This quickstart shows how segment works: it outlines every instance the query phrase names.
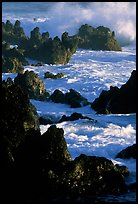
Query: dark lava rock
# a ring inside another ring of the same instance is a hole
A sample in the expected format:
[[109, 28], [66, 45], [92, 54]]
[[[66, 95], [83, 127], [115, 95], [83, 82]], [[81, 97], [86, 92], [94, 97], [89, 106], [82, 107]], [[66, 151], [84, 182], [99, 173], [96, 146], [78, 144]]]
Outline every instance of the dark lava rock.
[[68, 169], [63, 173], [62, 177], [64, 189], [66, 193], [68, 193], [73, 196], [74, 195], [88, 196], [92, 195], [113, 194], [118, 194], [122, 193], [126, 190], [126, 186], [122, 175], [111, 161], [103, 157], [91, 156], [87, 156], [83, 154], [79, 155], [81, 156], [75, 158], [75, 160], [70, 163], [69, 162]]
[[51, 100], [56, 103], [63, 103], [71, 105], [71, 108], [76, 108], [88, 105], [89, 103], [87, 99], [85, 97], [81, 96], [82, 95], [78, 92], [72, 89], [68, 90], [70, 91], [64, 94], [59, 90], [57, 88], [49, 98]]
[[132, 158], [136, 159], [136, 144], [133, 144], [133, 145], [126, 148], [119, 152], [116, 156], [116, 158], [118, 158], [127, 159]]
[[23, 90], [28, 94], [29, 98], [37, 100], [47, 100], [49, 96], [49, 95], [48, 91], [47, 93], [43, 82], [39, 77], [39, 76], [32, 71], [25, 71], [25, 73], [23, 74], [18, 74], [17, 77], [16, 76], [14, 80], [15, 84], [16, 84], [20, 85]]
[[129, 171], [127, 167], [123, 165], [124, 166], [119, 166], [117, 163], [115, 166], [121, 174], [125, 177], [129, 176]]
[[62, 73], [59, 73], [54, 75], [54, 74], [48, 71], [44, 74], [44, 78], [45, 78], [57, 79], [62, 78], [66, 76]]
[[98, 98], [97, 98], [91, 103], [91, 107], [96, 111], [97, 111], [97, 114], [107, 114], [109, 112], [108, 109], [108, 103], [111, 99], [113, 96], [114, 95], [116, 95], [118, 93], [119, 89], [118, 87], [114, 87], [110, 86], [110, 90], [109, 91], [103, 90]]
[[50, 96], [49, 99], [56, 103], [65, 103], [65, 97], [64, 92], [63, 94], [60, 90], [56, 89]]
[[109, 107], [108, 108], [110, 112], [115, 113], [136, 113], [136, 70], [133, 70], [129, 79], [126, 83], [127, 84], [122, 85], [120, 89], [119, 90], [118, 94], [114, 96], [113, 97], [109, 103]]
[[39, 124], [42, 125], [53, 124], [53, 121], [47, 118], [45, 118], [41, 116], [40, 118], [39, 116]]
[[1, 102], [2, 110], [2, 133], [1, 138], [4, 142], [1, 142], [2, 148], [0, 149], [4, 152], [1, 155], [5, 161], [6, 162], [14, 162], [14, 155], [13, 155], [15, 150], [19, 145], [21, 143], [25, 140], [26, 132], [30, 129], [34, 128], [33, 129], [37, 130], [39, 129], [39, 125], [38, 116], [35, 108], [29, 101], [29, 99], [26, 93], [24, 93], [22, 89], [17, 85], [12, 82], [12, 80], [8, 79], [7, 82], [5, 81], [2, 82], [2, 99], [1, 97], [2, 103]]
[[63, 164], [64, 166], [67, 162], [72, 160], [72, 159], [69, 152], [67, 148], [67, 145], [64, 136], [64, 132], [62, 128], [58, 128], [54, 125], [52, 125], [41, 137], [41, 149], [43, 156], [44, 160], [47, 161], [47, 160], [51, 162], [52, 165], [56, 166], [56, 169], [60, 164], [60, 168]]
[[96, 111], [101, 114], [101, 113], [105, 114], [112, 113], [125, 113], [123, 114], [130, 113], [136, 113], [136, 70], [133, 70], [129, 79], [126, 83], [127, 84], [122, 85], [120, 89], [117, 87], [113, 87], [111, 86], [109, 91], [107, 91], [103, 90], [98, 98], [97, 98], [91, 103], [91, 107]]
[[[40, 134], [38, 116], [35, 108], [30, 102], [27, 94], [23, 92], [20, 86], [13, 83], [12, 79], [8, 78], [8, 81], [2, 81], [1, 104], [2, 112], [2, 116], [1, 131], [2, 129], [0, 140], [0, 160], [1, 164], [0, 173], [0, 181], [1, 196], [0, 201], [7, 200], [11, 202], [16, 200], [20, 201], [21, 197], [23, 202], [26, 196], [25, 193], [26, 189], [23, 184], [28, 185], [28, 181], [25, 179], [26, 173], [25, 175], [24, 169], [25, 169], [23, 160], [20, 158], [19, 160], [23, 168], [19, 168], [20, 165], [17, 165], [18, 150], [26, 143], [26, 138], [28, 137], [28, 133], [31, 130]], [[25, 166], [28, 172], [28, 165]]]
[[[2, 119], [2, 132], [0, 144], [0, 157], [1, 165], [0, 174], [1, 200], [8, 201], [12, 201], [20, 203], [20, 200], [27, 202], [34, 200], [36, 201], [42, 198], [46, 199], [43, 201], [56, 200], [57, 197], [62, 196], [60, 197], [68, 196], [72, 198], [78, 196], [82, 197], [94, 195], [113, 194], [120, 194], [126, 191], [126, 185], [124, 179], [126, 172], [125, 168], [121, 169], [113, 164], [111, 161], [103, 157], [81, 155], [73, 160], [68, 150], [66, 141], [64, 137], [64, 132], [62, 128], [58, 128], [54, 125], [51, 125], [45, 133], [41, 135], [39, 127], [38, 115], [33, 105], [31, 105], [27, 95], [19, 85], [14, 83], [9, 78], [7, 82], [3, 81], [2, 84], [2, 108], [3, 112]], [[77, 119], [78, 114], [74, 114]]]
[[87, 119], [91, 121], [95, 122], [97, 121], [93, 119], [86, 116], [84, 116], [80, 113], [74, 112], [76, 113], [71, 114], [71, 116], [69, 116], [63, 115], [59, 121], [58, 120], [59, 123], [65, 121], [72, 121], [82, 119]]
[[82, 95], [78, 92], [72, 89], [70, 89], [69, 92], [65, 93], [65, 101], [66, 103], [71, 105], [71, 109], [72, 108], [82, 107], [85, 106], [89, 104], [87, 99], [85, 97], [81, 96]]

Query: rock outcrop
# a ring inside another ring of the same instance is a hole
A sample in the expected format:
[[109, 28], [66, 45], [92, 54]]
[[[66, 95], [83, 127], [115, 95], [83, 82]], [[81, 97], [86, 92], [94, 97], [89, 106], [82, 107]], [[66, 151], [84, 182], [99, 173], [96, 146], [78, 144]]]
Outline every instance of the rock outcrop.
[[65, 94], [60, 91], [60, 90], [57, 89], [51, 94], [50, 99], [51, 100], [56, 103], [63, 103], [68, 104], [72, 107], [70, 108], [76, 108], [85, 106], [89, 104], [88, 100], [80, 94], [80, 93], [73, 89], [70, 89], [68, 93], [67, 91]]
[[3, 81], [2, 84], [2, 104], [1, 102], [2, 110], [2, 133], [1, 138], [3, 142], [1, 142], [1, 147], [2, 153], [0, 154], [3, 158], [3, 162], [8, 162], [9, 164], [13, 162], [14, 162], [14, 154], [16, 150], [16, 149], [25, 139], [27, 131], [32, 128], [36, 130], [39, 130], [39, 125], [38, 116], [36, 110], [36, 109], [30, 102], [26, 93], [24, 93], [22, 89], [18, 85], [14, 84], [11, 78], [8, 78], [7, 81]]
[[103, 90], [98, 98], [97, 98], [91, 103], [91, 107], [99, 113], [104, 113], [102, 114], [109, 113], [118, 113], [116, 114], [123, 113], [125, 114], [130, 113], [136, 113], [136, 70], [133, 70], [129, 79], [125, 84], [121, 86], [121, 88], [111, 86], [109, 91], [107, 91]]
[[136, 144], [131, 145], [133, 146], [128, 146], [128, 147], [120, 151], [116, 156], [116, 158], [118, 158], [127, 159], [132, 158], [136, 159]]
[[[61, 128], [57, 128], [56, 125], [51, 125], [45, 133], [41, 135], [39, 127], [38, 117], [35, 108], [30, 104], [28, 96], [21, 88], [10, 79], [8, 79], [7, 82], [3, 81], [2, 86], [2, 110], [4, 111], [2, 119], [2, 132], [0, 146], [1, 169], [0, 173], [1, 201], [12, 201], [20, 203], [21, 198], [23, 202], [30, 202], [40, 200], [47, 202], [51, 202], [68, 196], [73, 199], [78, 197], [85, 198], [92, 196], [112, 194], [117, 195], [124, 193], [127, 189], [125, 182], [124, 176], [128, 176], [129, 173], [127, 168], [114, 165], [113, 162], [103, 157], [89, 156], [82, 154], [73, 160], [68, 150], [66, 141], [64, 137], [64, 130]], [[77, 118], [82, 116], [78, 114], [73, 114]]]
[[48, 99], [49, 95], [50, 94], [46, 91], [45, 86], [43, 82], [39, 77], [37, 74], [32, 71], [24, 71], [26, 72], [22, 74], [18, 74], [16, 78], [15, 76], [14, 82], [20, 86], [23, 90], [23, 91], [27, 93], [30, 99], [40, 100], [44, 100], [43, 101]]

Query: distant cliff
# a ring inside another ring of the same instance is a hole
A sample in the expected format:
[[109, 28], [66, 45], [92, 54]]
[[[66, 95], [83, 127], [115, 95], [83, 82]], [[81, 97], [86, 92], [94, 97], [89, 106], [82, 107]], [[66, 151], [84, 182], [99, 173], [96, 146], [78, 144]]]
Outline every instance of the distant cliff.
[[121, 47], [115, 38], [115, 33], [108, 28], [103, 26], [100, 26], [96, 28], [93, 27], [88, 25], [89, 24], [85, 24], [80, 27], [78, 32], [76, 36], [79, 40], [78, 47], [81, 48], [85, 49], [100, 50], [117, 51], [122, 51]]
[[[120, 46], [115, 38], [115, 33], [110, 30], [109, 28], [102, 26], [95, 28], [86, 24], [80, 27], [77, 34], [70, 37], [67, 32], [64, 32], [61, 37], [61, 40], [57, 35], [52, 39], [49, 34], [49, 32], [45, 32], [41, 34], [39, 27], [35, 27], [30, 33], [30, 37], [26, 36], [24, 31], [19, 20], [16, 21], [14, 25], [7, 19], [6, 23], [2, 22], [2, 35], [3, 47], [5, 44], [5, 42], [11, 45], [17, 45], [16, 51], [21, 50], [18, 52], [22, 53], [23, 57], [34, 59], [47, 64], [67, 64], [69, 61], [72, 55], [76, 52], [77, 48], [89, 49], [96, 50], [121, 51]], [[8, 60], [5, 56], [7, 52], [3, 53], [4, 60]], [[9, 70], [9, 68], [4, 65], [4, 70]], [[16, 58], [20, 61], [16, 53], [16, 57], [12, 56], [12, 58]], [[15, 70], [15, 65], [14, 68], [12, 66], [12, 71]], [[10, 53], [8, 50], [8, 54]], [[25, 61], [24, 59], [21, 61]], [[6, 65], [10, 63], [6, 63]], [[13, 52], [12, 53], [13, 56]]]

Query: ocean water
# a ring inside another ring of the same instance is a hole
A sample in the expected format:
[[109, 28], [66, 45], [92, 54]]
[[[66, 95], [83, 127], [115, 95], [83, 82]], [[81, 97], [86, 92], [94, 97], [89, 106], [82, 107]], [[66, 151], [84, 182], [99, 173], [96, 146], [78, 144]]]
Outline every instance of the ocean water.
[[[136, 113], [126, 114], [122, 114], [96, 115], [96, 112], [89, 105], [81, 108], [72, 108], [68, 105], [62, 104], [58, 104], [51, 102], [46, 102], [31, 100], [32, 104], [36, 107], [37, 111], [40, 116], [48, 117], [53, 120], [58, 127], [64, 129], [64, 135], [69, 150], [73, 159], [82, 153], [88, 155], [104, 156], [113, 161], [113, 164], [126, 165], [130, 171], [130, 175], [126, 182], [131, 183], [136, 181], [136, 159], [116, 159], [115, 157], [118, 152], [136, 142]], [[102, 90], [109, 90], [110, 86], [114, 86], [121, 87], [128, 80], [131, 75], [131, 72], [136, 69], [136, 47], [134, 43], [135, 33], [132, 25], [135, 25], [134, 12], [134, 5], [129, 2], [121, 2], [126, 4], [122, 4], [129, 18], [132, 29], [125, 36], [122, 30], [121, 36], [126, 37], [128, 43], [129, 38], [129, 46], [122, 46], [122, 52], [106, 51], [97, 51], [78, 49], [76, 53], [71, 58], [68, 64], [64, 65], [57, 64], [55, 65], [45, 65], [40, 67], [30, 66], [24, 66], [25, 70], [33, 70], [44, 82], [46, 90], [51, 94], [56, 89], [58, 89], [65, 93], [71, 88], [77, 91], [91, 102], [98, 97]], [[68, 29], [72, 32], [74, 31], [74, 27], [70, 26], [70, 21], [66, 22], [58, 12], [66, 8], [66, 2], [47, 2], [46, 4], [41, 2], [27, 2], [26, 6], [23, 2], [2, 2], [2, 16], [3, 20], [9, 19], [14, 22], [16, 19], [20, 19], [22, 24], [25, 29], [26, 33], [37, 25], [40, 26], [42, 31], [51, 31], [52, 35], [56, 34], [60, 35], [61, 31]], [[136, 202], [136, 192], [130, 193], [118, 196], [99, 197], [97, 202], [103, 201], [108, 202]], [[57, 124], [57, 121], [64, 115], [71, 115], [74, 111], [97, 120], [97, 123], [83, 119], [75, 121], [68, 121]], [[78, 19], [78, 25], [76, 22], [76, 28], [85, 19], [89, 23], [89, 18], [92, 19], [91, 15], [88, 11], [88, 5], [77, 4], [72, 4], [78, 9], [84, 12], [82, 14], [83, 18]], [[56, 80], [52, 79], [44, 79], [44, 74], [47, 70], [55, 74], [62, 72], [67, 77]], [[13, 79], [18, 75], [6, 73], [1, 76], [3, 80], [9, 77]], [[41, 133], [44, 133], [50, 125], [40, 125]], [[94, 12], [102, 6], [99, 4], [93, 4]], [[56, 11], [58, 21], [56, 21], [53, 11]], [[122, 23], [125, 16], [120, 13], [120, 16]], [[58, 22], [57, 26], [51, 25], [52, 21], [54, 23]], [[73, 7], [70, 1], [68, 10]], [[35, 62], [29, 59], [30, 63]], [[85, 11], [87, 11], [89, 15], [86, 15]], [[36, 21], [32, 18], [37, 18], [37, 21]], [[109, 26], [107, 19], [105, 21]], [[106, 9], [110, 7], [106, 5]], [[90, 9], [92, 5], [89, 4]], [[120, 17], [116, 18], [117, 21]], [[116, 29], [116, 23], [114, 29]], [[76, 18], [78, 17], [76, 13]]]

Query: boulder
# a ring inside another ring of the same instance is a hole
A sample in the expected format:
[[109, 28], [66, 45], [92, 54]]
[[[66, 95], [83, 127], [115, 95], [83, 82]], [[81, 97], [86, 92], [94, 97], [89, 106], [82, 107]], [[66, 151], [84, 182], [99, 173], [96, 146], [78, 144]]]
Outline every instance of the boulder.
[[115, 166], [120, 173], [125, 177], [129, 176], [129, 171], [127, 167], [123, 165], [124, 166], [121, 166], [117, 164]]
[[63, 173], [62, 177], [64, 189], [65, 192], [68, 193], [73, 196], [90, 196], [94, 195], [113, 194], [119, 194], [125, 192], [126, 188], [126, 185], [124, 179], [122, 175], [111, 161], [103, 157], [91, 156], [87, 156], [83, 154], [79, 155], [81, 156], [75, 158], [75, 160], [70, 163], [69, 163], [68, 167], [64, 173]]
[[116, 158], [120, 158], [125, 159], [133, 158], [136, 159], [136, 144], [131, 145], [133, 146], [129, 146], [121, 151], [116, 155]]
[[65, 97], [64, 92], [63, 94], [60, 90], [56, 89], [50, 96], [49, 99], [56, 103], [65, 103]]
[[73, 89], [70, 89], [69, 92], [65, 93], [65, 101], [66, 103], [71, 105], [71, 108], [76, 108], [85, 106], [89, 104], [87, 99], [84, 97], [78, 92]]
[[70, 108], [76, 108], [85, 106], [89, 104], [88, 100], [80, 94], [80, 93], [73, 89], [70, 89], [68, 93], [67, 91], [64, 95], [60, 90], [56, 89], [53, 93], [49, 98], [51, 100], [56, 103], [63, 103], [68, 104], [72, 107]]
[[[69, 152], [67, 148], [67, 145], [64, 136], [64, 132], [62, 128], [57, 128], [56, 125], [51, 125], [49, 129], [48, 127], [47, 133], [46, 131], [41, 137], [41, 153], [43, 156], [43, 158], [44, 162], [48, 162], [50, 163], [49, 167], [56, 169], [59, 167], [59, 168], [61, 172], [61, 167], [65, 165], [67, 162], [72, 160], [72, 159]], [[50, 166], [51, 165], [53, 166]]]
[[44, 74], [44, 78], [45, 78], [57, 79], [62, 78], [66, 76], [62, 73], [54, 74], [48, 71]]
[[15, 84], [21, 85], [19, 86], [28, 94], [29, 98], [37, 100], [47, 100], [49, 96], [49, 93], [46, 91], [45, 86], [43, 82], [39, 77], [39, 76], [32, 71], [25, 71], [25, 73], [23, 74], [18, 74], [17, 77], [16, 76], [14, 80]]
[[99, 26], [96, 28], [87, 24], [83, 24], [79, 29], [77, 35], [74, 35], [79, 38], [78, 48], [88, 49], [97, 50], [102, 50], [117, 51], [121, 51], [122, 49], [121, 47], [115, 38], [115, 32], [110, 30], [108, 27], [100, 26]]
[[133, 70], [129, 79], [124, 85], [122, 85], [117, 94], [118, 95], [114, 95], [109, 102], [108, 106], [108, 110], [113, 113], [125, 113], [123, 114], [132, 113], [136, 113], [136, 70]]
[[114, 87], [110, 86], [110, 90], [107, 91], [103, 90], [98, 98], [97, 98], [91, 103], [91, 107], [98, 113], [103, 114], [113, 113], [117, 114], [122, 113], [126, 114], [129, 113], [135, 113], [136, 111], [136, 70], [133, 70], [129, 79], [125, 84], [120, 87], [122, 88]]

